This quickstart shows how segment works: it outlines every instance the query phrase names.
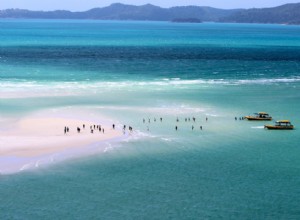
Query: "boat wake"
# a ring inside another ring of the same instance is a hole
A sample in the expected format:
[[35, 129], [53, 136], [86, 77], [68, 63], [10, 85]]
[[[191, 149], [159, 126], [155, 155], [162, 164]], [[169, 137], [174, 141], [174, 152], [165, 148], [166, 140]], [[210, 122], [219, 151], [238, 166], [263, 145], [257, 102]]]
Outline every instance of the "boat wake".
[[264, 126], [252, 126], [254, 127], [250, 127], [253, 129], [264, 129]]

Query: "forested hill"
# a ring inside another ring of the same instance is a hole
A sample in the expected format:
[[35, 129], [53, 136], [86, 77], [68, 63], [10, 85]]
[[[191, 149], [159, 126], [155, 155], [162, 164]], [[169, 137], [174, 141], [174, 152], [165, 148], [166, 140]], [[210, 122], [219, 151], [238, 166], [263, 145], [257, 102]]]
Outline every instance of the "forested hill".
[[218, 21], [222, 18], [230, 15], [240, 10], [238, 9], [230, 10], [218, 9], [209, 7], [191, 6], [177, 7], [167, 8], [163, 8], [149, 4], [140, 6], [127, 5], [118, 3], [116, 3], [107, 7], [99, 8], [95, 8], [87, 11], [81, 12], [72, 12], [63, 10], [51, 11], [32, 11], [20, 9], [9, 9], [0, 11], [0, 18], [16, 18], [39, 19], [87, 19], [110, 20], [139, 20], [162, 21], [171, 21], [175, 19], [187, 19], [189, 18], [198, 19], [202, 21]]
[[186, 19], [184, 20], [198, 20], [204, 22], [224, 22], [247, 23], [269, 23], [292, 24], [300, 24], [300, 3], [288, 4], [272, 8], [252, 9], [236, 9], [228, 10], [209, 7], [193, 6], [187, 6], [164, 8], [149, 4], [138, 6], [116, 3], [107, 7], [97, 8], [82, 12], [73, 12], [64, 10], [50, 11], [34, 11], [19, 9], [14, 9], [0, 10], [0, 18], [13, 18], [36, 19], [86, 19], [109, 20], [130, 20], [169, 21]]
[[293, 4], [286, 4], [281, 6], [270, 8], [254, 9], [242, 10], [232, 14], [226, 17], [221, 18], [220, 21], [225, 22], [248, 23], [266, 23], [289, 24], [300, 24], [300, 3], [297, 3]]

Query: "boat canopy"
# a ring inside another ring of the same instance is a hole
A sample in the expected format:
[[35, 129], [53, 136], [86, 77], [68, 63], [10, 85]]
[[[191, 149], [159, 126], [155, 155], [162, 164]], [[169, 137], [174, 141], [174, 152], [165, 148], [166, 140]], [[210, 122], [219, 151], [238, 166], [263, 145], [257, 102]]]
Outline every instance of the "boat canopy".
[[255, 114], [264, 115], [270, 115], [268, 113], [264, 112], [260, 112]]
[[277, 121], [277, 123], [290, 123], [290, 121], [288, 120], [281, 120]]

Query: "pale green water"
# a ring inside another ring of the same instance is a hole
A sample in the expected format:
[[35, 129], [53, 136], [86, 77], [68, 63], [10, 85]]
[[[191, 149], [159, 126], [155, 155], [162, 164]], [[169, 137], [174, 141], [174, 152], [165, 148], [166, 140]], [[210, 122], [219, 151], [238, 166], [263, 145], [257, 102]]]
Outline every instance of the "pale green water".
[[[299, 219], [300, 150], [298, 146], [299, 139], [300, 79], [299, 73], [300, 55], [299, 48], [300, 28], [296, 26], [219, 24], [181, 24], [145, 22], [51, 21], [11, 21], [1, 20], [0, 39], [0, 121], [29, 114], [42, 110], [87, 110], [107, 116], [121, 123], [132, 125], [139, 133], [133, 141], [113, 143], [110, 151], [92, 156], [73, 159], [53, 165], [12, 175], [0, 177], [0, 219], [226, 219]], [[234, 121], [234, 117], [253, 113], [258, 111], [267, 111], [276, 119], [290, 119], [297, 128], [293, 131], [269, 131], [262, 129], [263, 122]], [[184, 117], [197, 117], [196, 123], [184, 122]], [[163, 122], [153, 122], [153, 117], [163, 117]], [[143, 124], [142, 118], [151, 118], [151, 123]], [[174, 130], [175, 124], [179, 127], [179, 131]], [[177, 116], [181, 122], [176, 123]]]

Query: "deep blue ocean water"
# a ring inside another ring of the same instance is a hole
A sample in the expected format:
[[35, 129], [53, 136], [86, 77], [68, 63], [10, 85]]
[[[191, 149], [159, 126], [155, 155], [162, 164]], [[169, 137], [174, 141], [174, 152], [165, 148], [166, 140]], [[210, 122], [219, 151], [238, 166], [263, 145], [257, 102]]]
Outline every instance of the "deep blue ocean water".
[[[9, 175], [0, 175], [0, 219], [226, 219], [299, 219], [300, 171], [299, 125], [300, 93], [300, 26], [244, 24], [181, 24], [162, 22], [73, 21], [67, 20], [0, 20], [0, 129], [4, 129], [6, 120], [41, 111], [66, 109], [87, 110], [113, 118], [121, 123], [130, 124], [143, 135], [127, 142], [116, 143], [109, 152], [72, 159], [52, 165]], [[297, 128], [293, 131], [268, 131], [263, 129], [264, 122], [235, 121], [233, 117], [239, 117], [259, 111], [267, 111], [276, 119], [290, 119]], [[197, 117], [196, 123], [185, 122], [183, 118]], [[142, 124], [142, 118], [151, 119], [151, 124]], [[163, 117], [163, 122], [154, 123], [153, 119]], [[174, 130], [175, 125], [179, 126], [179, 132]]]

